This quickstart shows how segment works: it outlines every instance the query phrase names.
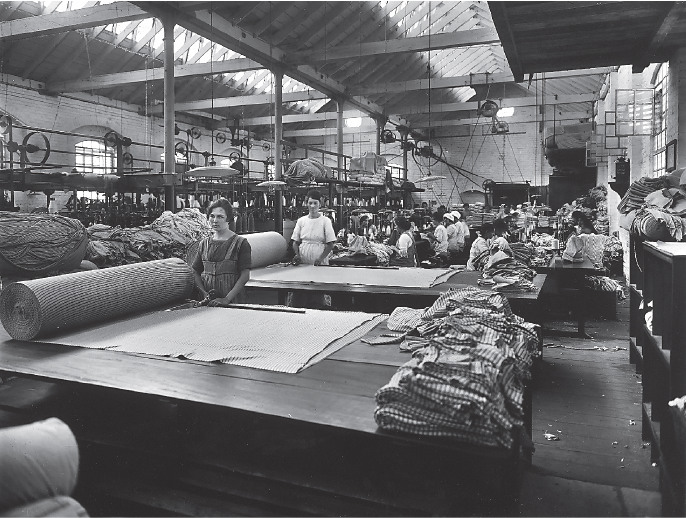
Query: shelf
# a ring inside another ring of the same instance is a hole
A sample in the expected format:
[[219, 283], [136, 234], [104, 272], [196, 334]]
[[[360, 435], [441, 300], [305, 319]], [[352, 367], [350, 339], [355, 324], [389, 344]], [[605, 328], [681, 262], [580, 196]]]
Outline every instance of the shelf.
[[644, 323], [643, 328], [645, 339], [644, 352], [646, 347], [650, 347], [656, 356], [660, 358], [660, 362], [664, 372], [663, 374], [669, 378], [671, 366], [670, 368], [671, 351], [662, 349], [662, 337], [653, 335], [650, 329]]
[[643, 347], [637, 345], [635, 337], [630, 337], [629, 341], [630, 345], [629, 352], [630, 350], [630, 363], [635, 364], [637, 373], [643, 373]]

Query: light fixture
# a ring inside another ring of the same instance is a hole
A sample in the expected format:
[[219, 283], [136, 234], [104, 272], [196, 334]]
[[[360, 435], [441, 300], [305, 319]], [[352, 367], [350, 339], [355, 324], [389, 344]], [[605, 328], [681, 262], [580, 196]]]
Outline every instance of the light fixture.
[[429, 183], [437, 181], [446, 179], [446, 177], [444, 176], [435, 176], [427, 175], [429, 176], [422, 177], [415, 181], [414, 183]]
[[242, 173], [244, 172], [244, 164], [240, 161], [234, 161], [230, 166], [230, 168]]
[[255, 185], [258, 187], [282, 187], [287, 185], [286, 182], [278, 180], [267, 180], [269, 181], [264, 181], [257, 184]]
[[349, 118], [345, 119], [345, 125], [346, 127], [355, 128], [360, 127], [362, 122], [362, 118], [360, 117], [356, 117], [352, 118]]
[[220, 178], [228, 176], [234, 176], [241, 173], [236, 169], [221, 165], [217, 166], [202, 166], [191, 169], [186, 173], [190, 175], [197, 176]]
[[504, 118], [513, 116], [514, 112], [514, 107], [507, 107], [505, 108], [500, 108], [497, 113], [496, 116], [499, 118]]

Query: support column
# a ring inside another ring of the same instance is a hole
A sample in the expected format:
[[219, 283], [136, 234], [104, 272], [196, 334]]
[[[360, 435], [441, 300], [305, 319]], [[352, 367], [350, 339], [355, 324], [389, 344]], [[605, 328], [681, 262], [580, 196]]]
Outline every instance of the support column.
[[[164, 148], [165, 157], [164, 164], [164, 173], [169, 174], [175, 174], [175, 152], [174, 148], [175, 112], [174, 73], [174, 40], [175, 16], [169, 15], [162, 19], [164, 31]], [[172, 185], [165, 185], [165, 209], [176, 213], [176, 201], [174, 182], [172, 179]]]
[[[283, 103], [282, 98], [283, 74], [283, 70], [278, 68], [273, 70], [275, 90], [275, 104], [274, 108], [275, 118], [275, 180], [281, 180], [282, 176], [282, 138], [283, 132], [282, 115]], [[283, 234], [283, 190], [277, 189], [274, 194], [275, 222], [275, 231], [279, 233]]]
[[[337, 153], [338, 179], [343, 181], [343, 169], [345, 168], [345, 164], [343, 156], [343, 127], [344, 123], [343, 118], [344, 101], [342, 98], [337, 100]], [[343, 193], [342, 192], [337, 195], [337, 220], [342, 228], [347, 226], [345, 221], [343, 220], [344, 214]]]
[[375, 119], [377, 131], [376, 132], [376, 154], [379, 155], [381, 154], [381, 136], [383, 129], [385, 125], [385, 120], [380, 117]]

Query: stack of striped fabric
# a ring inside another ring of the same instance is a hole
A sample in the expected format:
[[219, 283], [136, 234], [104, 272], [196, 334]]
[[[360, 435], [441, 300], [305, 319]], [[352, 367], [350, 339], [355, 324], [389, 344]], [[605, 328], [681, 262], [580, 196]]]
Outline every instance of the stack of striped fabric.
[[631, 185], [618, 205], [618, 209], [620, 213], [625, 214], [639, 208], [644, 204], [646, 196], [654, 191], [670, 187], [669, 183], [664, 177], [654, 178], [642, 177]]
[[510, 247], [514, 255], [515, 259], [528, 266], [531, 264], [531, 258], [535, 255], [535, 251], [533, 245], [529, 244], [521, 243], [510, 243]]
[[[429, 344], [414, 351], [412, 359], [399, 368], [389, 383], [377, 391], [375, 419], [380, 428], [422, 435], [454, 437], [466, 442], [483, 445], [511, 447], [513, 443], [513, 428], [523, 425], [523, 380], [529, 378], [532, 356], [536, 353], [538, 340], [535, 325], [526, 322], [512, 313], [507, 300], [504, 296], [470, 287], [446, 292], [422, 316], [422, 323], [416, 328]], [[395, 316], [407, 316], [416, 325], [416, 313], [406, 312]]]

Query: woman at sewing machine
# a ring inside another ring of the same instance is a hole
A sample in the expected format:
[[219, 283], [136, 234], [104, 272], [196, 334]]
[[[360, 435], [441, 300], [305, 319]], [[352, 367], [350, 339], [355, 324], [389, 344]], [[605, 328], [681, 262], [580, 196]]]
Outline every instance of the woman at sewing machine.
[[195, 273], [195, 283], [198, 290], [203, 299], [209, 300], [209, 306], [226, 306], [232, 302], [241, 302], [245, 297], [243, 289], [250, 277], [251, 259], [251, 248], [249, 242], [243, 237], [230, 230], [229, 226], [233, 219], [233, 209], [229, 201], [224, 198], [220, 198], [210, 204], [207, 211], [209, 221], [214, 235], [200, 242], [197, 254], [192, 266]]

